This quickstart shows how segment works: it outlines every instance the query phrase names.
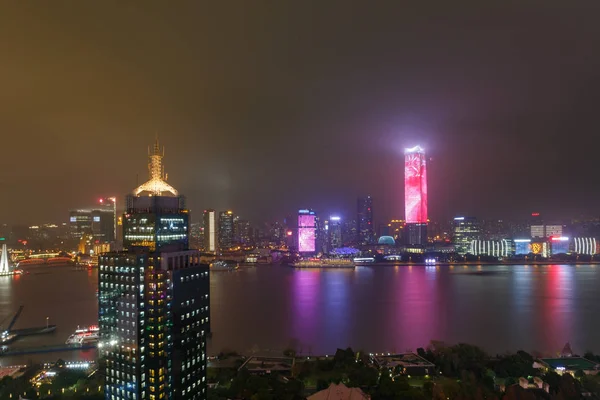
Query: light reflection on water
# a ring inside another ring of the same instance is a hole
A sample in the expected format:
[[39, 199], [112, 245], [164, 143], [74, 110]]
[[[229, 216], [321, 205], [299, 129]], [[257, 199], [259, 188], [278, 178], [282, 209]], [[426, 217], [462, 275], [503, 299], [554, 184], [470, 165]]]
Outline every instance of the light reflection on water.
[[[275, 354], [292, 345], [305, 353], [316, 354], [333, 353], [337, 347], [351, 347], [371, 352], [415, 350], [433, 340], [474, 343], [493, 353], [519, 349], [552, 353], [559, 352], [568, 340], [575, 352], [600, 349], [595, 333], [600, 327], [597, 317], [600, 310], [600, 269], [595, 266], [458, 266], [362, 266], [352, 270], [297, 270], [283, 266], [260, 266], [236, 271], [211, 273], [211, 313], [213, 336], [209, 343], [209, 352], [213, 354], [225, 349]], [[15, 328], [45, 325], [46, 316], [59, 327], [54, 334], [26, 338], [16, 343], [20, 347], [63, 343], [76, 326], [97, 323], [97, 271], [76, 271], [71, 268], [56, 268], [51, 271], [0, 279], [0, 320], [15, 312], [22, 303], [25, 308]], [[0, 365], [32, 361], [94, 359], [95, 351], [0, 358]]]

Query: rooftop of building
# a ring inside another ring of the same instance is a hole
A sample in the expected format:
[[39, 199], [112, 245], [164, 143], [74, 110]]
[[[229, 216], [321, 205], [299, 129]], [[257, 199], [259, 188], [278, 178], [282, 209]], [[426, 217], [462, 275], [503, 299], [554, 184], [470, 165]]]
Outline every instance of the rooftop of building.
[[246, 368], [249, 372], [262, 373], [269, 373], [273, 371], [283, 372], [287, 371], [291, 371], [294, 363], [294, 359], [289, 357], [258, 357], [252, 356], [247, 359], [240, 367], [240, 369]]
[[157, 137], [152, 149], [153, 150], [148, 149], [149, 162], [148, 166], [149, 174], [149, 180], [136, 188], [132, 193], [136, 196], [140, 196], [144, 195], [153, 196], [177, 196], [178, 194], [177, 190], [166, 182], [168, 177], [164, 170], [164, 166], [162, 160], [164, 156], [164, 146], [161, 148]]
[[377, 354], [374, 358], [375, 362], [381, 367], [393, 368], [397, 366], [401, 366], [405, 368], [409, 367], [413, 367], [432, 368], [436, 366], [434, 364], [416, 354], [412, 353], [401, 353], [399, 354], [394, 354], [384, 355], [378, 356]]
[[600, 365], [595, 362], [582, 357], [560, 357], [558, 358], [543, 358], [539, 359], [542, 363], [554, 369], [559, 369], [563, 368], [566, 370], [574, 371], [579, 370], [592, 370], [597, 369]]
[[307, 398], [307, 400], [361, 400], [370, 399], [370, 397], [366, 394], [359, 388], [348, 388], [342, 383], [339, 384], [331, 383], [328, 388], [315, 393]]

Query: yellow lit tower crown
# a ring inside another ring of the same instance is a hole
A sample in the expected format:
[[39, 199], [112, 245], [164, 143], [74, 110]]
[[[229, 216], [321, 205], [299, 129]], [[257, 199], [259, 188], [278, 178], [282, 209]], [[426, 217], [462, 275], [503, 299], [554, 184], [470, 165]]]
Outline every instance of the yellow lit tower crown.
[[162, 160], [164, 156], [164, 145], [162, 151], [157, 138], [152, 148], [152, 150], [148, 149], [149, 159], [148, 167], [150, 179], [135, 189], [133, 193], [134, 195], [139, 196], [146, 193], [151, 196], [160, 196], [168, 193], [174, 196], [178, 195], [178, 191], [166, 182], [167, 176], [164, 172]]

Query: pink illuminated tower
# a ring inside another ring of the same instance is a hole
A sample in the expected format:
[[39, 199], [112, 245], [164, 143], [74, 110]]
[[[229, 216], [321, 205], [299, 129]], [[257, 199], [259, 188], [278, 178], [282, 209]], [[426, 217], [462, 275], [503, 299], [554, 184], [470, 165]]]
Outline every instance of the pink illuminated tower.
[[427, 180], [425, 152], [419, 145], [405, 150], [405, 218], [407, 226], [407, 244], [424, 246], [427, 241], [427, 223], [428, 219], [427, 198]]

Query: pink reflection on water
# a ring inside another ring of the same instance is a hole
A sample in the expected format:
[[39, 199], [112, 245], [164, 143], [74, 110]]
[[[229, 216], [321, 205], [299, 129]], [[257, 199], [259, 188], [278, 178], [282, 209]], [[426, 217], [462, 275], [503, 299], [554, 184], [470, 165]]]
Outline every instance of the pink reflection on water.
[[293, 306], [292, 315], [293, 320], [292, 329], [293, 338], [301, 340], [300, 346], [310, 346], [311, 343], [316, 343], [318, 338], [317, 330], [318, 320], [321, 310], [319, 309], [320, 297], [320, 288], [321, 270], [315, 269], [313, 270], [298, 270], [294, 271], [292, 291], [292, 302]]
[[572, 327], [573, 323], [572, 314], [574, 312], [573, 293], [573, 276], [575, 267], [571, 266], [555, 265], [551, 265], [543, 268], [546, 275], [545, 283], [541, 289], [540, 295], [539, 310], [544, 341], [552, 348], [544, 350], [560, 351], [567, 342], [573, 340], [573, 336]]
[[398, 351], [415, 350], [419, 347], [425, 347], [431, 340], [436, 338], [439, 333], [440, 326], [443, 322], [443, 318], [438, 300], [438, 292], [436, 282], [438, 271], [435, 266], [410, 266], [406, 267], [396, 267], [395, 274], [402, 278], [395, 280], [400, 283], [396, 294], [398, 298], [396, 302], [397, 306], [392, 309], [393, 314], [389, 317], [393, 322], [395, 338], [391, 342], [396, 343], [397, 349], [380, 349], [384, 351]]

